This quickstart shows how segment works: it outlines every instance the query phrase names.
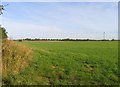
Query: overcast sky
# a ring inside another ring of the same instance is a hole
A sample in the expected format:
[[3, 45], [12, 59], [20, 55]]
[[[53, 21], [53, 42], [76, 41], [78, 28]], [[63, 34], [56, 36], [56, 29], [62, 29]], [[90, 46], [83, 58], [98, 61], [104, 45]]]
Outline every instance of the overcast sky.
[[[118, 6], [117, 2], [9, 2], [9, 4], [5, 9], [4, 14], [2, 18], [3, 21], [2, 24], [6, 29], [8, 33], [9, 37], [14, 38], [12, 39], [27, 38], [82, 38], [99, 39], [103, 39], [103, 32], [106, 32], [106, 38], [109, 39], [115, 38], [116, 39], [118, 35]], [[5, 3], [4, 3], [2, 4], [7, 4]]]

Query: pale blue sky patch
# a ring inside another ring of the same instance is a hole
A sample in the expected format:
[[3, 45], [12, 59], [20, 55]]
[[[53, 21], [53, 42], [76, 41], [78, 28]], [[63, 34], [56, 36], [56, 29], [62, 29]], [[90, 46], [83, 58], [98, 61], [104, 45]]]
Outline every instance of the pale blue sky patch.
[[118, 2], [120, 0], [1, 0], [4, 2]]
[[65, 37], [74, 38], [84, 38], [99, 39], [103, 39], [103, 32], [106, 32], [106, 37], [107, 39], [111, 39], [113, 38], [117, 39], [118, 33], [118, 6], [117, 2], [9, 2], [9, 6], [7, 6], [3, 16], [3, 24], [9, 33], [8, 32], [9, 36], [15, 39], [20, 38], [28, 38], [26, 37], [33, 38], [67, 38]]

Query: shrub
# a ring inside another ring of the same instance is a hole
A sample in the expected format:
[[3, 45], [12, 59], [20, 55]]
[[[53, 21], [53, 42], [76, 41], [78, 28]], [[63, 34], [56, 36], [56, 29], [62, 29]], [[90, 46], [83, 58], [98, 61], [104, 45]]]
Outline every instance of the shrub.
[[2, 39], [9, 37], [7, 35], [7, 33], [4, 27], [3, 26], [2, 28], [0, 24], [0, 38], [2, 37]]

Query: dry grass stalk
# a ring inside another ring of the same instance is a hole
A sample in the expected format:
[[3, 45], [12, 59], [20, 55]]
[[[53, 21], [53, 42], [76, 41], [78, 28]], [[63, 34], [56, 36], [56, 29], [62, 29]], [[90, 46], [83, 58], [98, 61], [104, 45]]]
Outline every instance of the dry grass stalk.
[[5, 40], [3, 43], [2, 48], [2, 59], [3, 69], [2, 67], [3, 76], [7, 76], [9, 74], [16, 74], [18, 73], [28, 65], [29, 65], [30, 62], [32, 58], [32, 50], [30, 48], [23, 45], [16, 44], [14, 41], [9, 40]]

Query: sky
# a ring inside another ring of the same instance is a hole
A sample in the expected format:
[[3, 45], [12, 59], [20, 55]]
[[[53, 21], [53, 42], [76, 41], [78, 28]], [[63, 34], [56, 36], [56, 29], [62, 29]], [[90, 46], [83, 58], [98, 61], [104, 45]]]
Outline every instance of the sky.
[[119, 2], [119, 0], [1, 0], [4, 2]]
[[[94, 39], [103, 39], [103, 32], [107, 33], [106, 34], [106, 39], [117, 39], [118, 37], [118, 3], [116, 2], [8, 2], [9, 5], [5, 7], [5, 10], [3, 15], [2, 16], [2, 24], [6, 29], [8, 33], [8, 36], [13, 39], [30, 38], [77, 38], [81, 39], [85, 38]], [[6, 4], [5, 2], [2, 4]]]

